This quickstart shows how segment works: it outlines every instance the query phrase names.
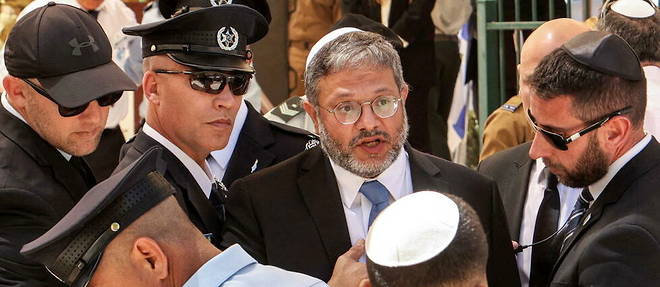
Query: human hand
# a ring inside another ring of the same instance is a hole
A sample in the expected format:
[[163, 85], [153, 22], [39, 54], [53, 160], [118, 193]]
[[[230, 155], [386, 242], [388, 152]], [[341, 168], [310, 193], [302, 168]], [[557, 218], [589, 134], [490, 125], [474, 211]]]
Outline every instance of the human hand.
[[359, 285], [362, 280], [368, 278], [366, 264], [358, 261], [365, 252], [365, 242], [361, 239], [345, 253], [338, 257], [334, 268], [333, 273], [328, 285], [332, 287], [355, 287]]

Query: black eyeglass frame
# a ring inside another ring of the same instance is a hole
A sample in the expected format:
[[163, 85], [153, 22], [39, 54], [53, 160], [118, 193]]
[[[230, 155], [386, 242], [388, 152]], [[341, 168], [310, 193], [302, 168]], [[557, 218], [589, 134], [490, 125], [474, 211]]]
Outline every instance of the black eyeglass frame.
[[48, 92], [41, 87], [31, 81], [27, 79], [21, 79], [31, 87], [38, 93], [51, 101], [57, 105], [59, 114], [63, 117], [73, 117], [78, 115], [84, 112], [87, 108], [90, 102], [96, 100], [101, 107], [109, 106], [114, 104], [120, 99], [124, 92], [122, 91], [111, 93], [95, 99], [82, 105], [75, 107], [71, 108], [62, 106], [53, 98], [48, 94]]
[[[356, 123], [360, 118], [362, 114], [362, 107], [365, 105], [369, 105], [373, 113], [382, 119], [388, 118], [394, 116], [398, 110], [401, 101], [402, 101], [401, 97], [389, 96], [379, 96], [370, 101], [366, 101], [361, 103], [358, 103], [360, 107], [359, 112], [355, 120], [351, 122], [342, 122], [337, 116], [336, 111], [339, 107], [341, 105], [350, 101], [341, 102], [335, 105], [335, 107], [331, 110], [319, 105], [321, 108], [330, 113], [333, 114], [334, 118], [341, 124], [346, 125], [350, 125]], [[384, 117], [375, 112], [373, 108], [372, 103], [377, 102], [377, 100], [383, 98], [394, 98], [394, 103], [395, 107], [391, 115]], [[351, 101], [354, 102], [356, 101]]]
[[[198, 70], [194, 71], [178, 70], [174, 70], [156, 69], [152, 71], [160, 74], [184, 74], [189, 76], [189, 82], [192, 89], [200, 91], [211, 94], [220, 94], [227, 84], [228, 84], [231, 91], [234, 96], [241, 96], [247, 93], [249, 87], [249, 83], [253, 75], [253, 73], [240, 72], [240, 73], [234, 75], [217, 71]], [[200, 89], [193, 85], [192, 80], [193, 82], [194, 77], [200, 75], [209, 74], [217, 75], [221, 77], [222, 81], [221, 86], [217, 91], [213, 89], [207, 88], [204, 85], [204, 89]], [[234, 87], [231, 83], [231, 79], [240, 79], [240, 77], [246, 77], [245, 82], [238, 87]]]
[[529, 121], [533, 129], [541, 133], [552, 143], [554, 147], [560, 150], [564, 151], [568, 150], [568, 144], [576, 140], [586, 134], [601, 127], [613, 117], [620, 116], [629, 112], [632, 110], [632, 106], [628, 106], [624, 108], [611, 113], [604, 116], [599, 120], [598, 120], [581, 130], [567, 137], [565, 137], [559, 134], [545, 130], [537, 125], [534, 118], [531, 114], [530, 110], [528, 108], [526, 114]]

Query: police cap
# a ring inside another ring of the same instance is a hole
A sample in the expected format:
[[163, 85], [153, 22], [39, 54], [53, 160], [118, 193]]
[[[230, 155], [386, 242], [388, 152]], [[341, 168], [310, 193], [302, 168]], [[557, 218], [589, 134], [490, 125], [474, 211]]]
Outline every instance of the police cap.
[[49, 272], [65, 284], [72, 286], [85, 286], [90, 280], [99, 262], [104, 249], [117, 235], [142, 215], [174, 193], [174, 189], [161, 175], [165, 168], [165, 164], [160, 158], [162, 152], [160, 148], [154, 147], [146, 152], [136, 161], [124, 169], [89, 190], [75, 206], [53, 227], [40, 237], [22, 247], [21, 254], [45, 265]]
[[126, 28], [122, 29], [125, 34], [142, 37], [142, 53], [143, 57], [166, 54], [174, 61], [180, 64], [203, 70], [254, 72], [254, 68], [249, 63], [253, 54], [247, 49], [247, 45], [256, 42], [265, 36], [268, 30], [268, 22], [258, 11], [243, 5], [227, 4], [191, 11], [171, 18], [156, 22]]
[[271, 15], [268, 4], [266, 0], [159, 0], [158, 7], [164, 18], [169, 18], [173, 16], [177, 16], [184, 13], [204, 8], [228, 4], [235, 4], [244, 5], [254, 9], [264, 16], [269, 24], [271, 21]]

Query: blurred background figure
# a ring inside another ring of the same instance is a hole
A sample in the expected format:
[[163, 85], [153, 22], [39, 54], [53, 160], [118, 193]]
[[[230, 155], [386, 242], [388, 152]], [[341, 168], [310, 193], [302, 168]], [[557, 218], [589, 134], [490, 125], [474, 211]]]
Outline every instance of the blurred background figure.
[[370, 228], [366, 242], [368, 279], [361, 282], [360, 287], [487, 287], [486, 266], [488, 251], [486, 236], [476, 213], [466, 202], [456, 196], [430, 191], [420, 191], [404, 197], [393, 203], [380, 213]]

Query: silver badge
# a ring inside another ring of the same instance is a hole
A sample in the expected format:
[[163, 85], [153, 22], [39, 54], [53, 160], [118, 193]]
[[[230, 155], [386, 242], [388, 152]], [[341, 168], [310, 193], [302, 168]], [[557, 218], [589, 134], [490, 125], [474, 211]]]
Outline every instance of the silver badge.
[[320, 141], [316, 139], [312, 139], [307, 141], [305, 148], [307, 150], [313, 148], [320, 144]]
[[238, 44], [239, 40], [238, 32], [232, 27], [226, 28], [228, 27], [222, 27], [217, 34], [217, 39], [219, 47], [224, 50], [230, 51], [236, 49]]
[[213, 6], [217, 6], [227, 4], [232, 4], [232, 0], [210, 0], [210, 4]]

